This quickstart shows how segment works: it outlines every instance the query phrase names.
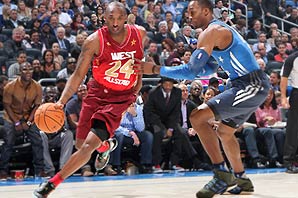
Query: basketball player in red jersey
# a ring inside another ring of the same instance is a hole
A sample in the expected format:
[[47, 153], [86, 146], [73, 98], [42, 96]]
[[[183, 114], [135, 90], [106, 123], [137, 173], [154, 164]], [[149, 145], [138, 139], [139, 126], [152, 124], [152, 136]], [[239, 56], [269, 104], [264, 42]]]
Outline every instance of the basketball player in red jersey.
[[76, 91], [83, 80], [88, 70], [90, 62], [93, 60], [92, 72], [94, 77], [88, 82], [88, 94], [83, 102], [76, 134], [76, 146], [80, 148], [75, 152], [64, 166], [54, 177], [43, 183], [34, 192], [34, 197], [41, 198], [47, 197], [61, 182], [87, 163], [90, 158], [92, 153], [103, 145], [103, 141], [107, 140], [114, 135], [113, 133], [120, 123], [122, 114], [136, 98], [136, 94], [141, 86], [141, 74], [138, 74], [133, 68], [133, 59], [143, 59], [143, 45], [146, 39], [146, 31], [141, 27], [125, 24], [127, 17], [125, 6], [118, 2], [113, 2], [108, 5], [105, 15], [106, 26], [91, 34], [85, 41], [77, 64], [77, 68], [69, 79], [63, 92], [56, 106], [62, 109], [68, 100]]

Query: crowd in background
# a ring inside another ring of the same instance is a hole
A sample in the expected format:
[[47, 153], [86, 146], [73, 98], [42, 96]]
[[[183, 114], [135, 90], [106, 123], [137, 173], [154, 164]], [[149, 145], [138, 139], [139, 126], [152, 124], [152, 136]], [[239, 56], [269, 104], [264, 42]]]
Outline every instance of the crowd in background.
[[[74, 136], [82, 101], [88, 92], [86, 84], [92, 75], [90, 62], [90, 71], [75, 95], [67, 104], [65, 109], [66, 117], [65, 126], [54, 134], [46, 134], [39, 131], [33, 123], [24, 122], [30, 118], [30, 113], [39, 100], [43, 102], [55, 102], [60, 96], [69, 77], [74, 71], [84, 40], [92, 33], [104, 25], [104, 16], [105, 8], [109, 1], [89, 0], [31, 0], [3, 0], [0, 4], [0, 98], [1, 96], [0, 109], [5, 114], [1, 117], [0, 146], [1, 150], [0, 159], [5, 159], [0, 161], [0, 178], [6, 178], [12, 156], [19, 139], [32, 143], [34, 176], [51, 176], [62, 167], [72, 153]], [[160, 81], [144, 81], [144, 85], [139, 94], [138, 100], [124, 113], [121, 125], [114, 135], [119, 143], [118, 147], [113, 153], [110, 161], [104, 173], [108, 175], [122, 174], [128, 161], [138, 167], [141, 173], [162, 172], [165, 168], [180, 171], [187, 169], [211, 170], [210, 162], [188, 119], [191, 110], [229, 87], [228, 75], [219, 68], [217, 73], [210, 76], [201, 76], [195, 81], [176, 81], [162, 77]], [[214, 17], [230, 25], [249, 43], [259, 65], [269, 75], [272, 88], [266, 100], [245, 125], [241, 126], [236, 133], [243, 151], [243, 158], [247, 166], [255, 168], [282, 167], [283, 162], [282, 158], [285, 133], [283, 122], [285, 118], [284, 113], [280, 106], [280, 71], [285, 60], [290, 54], [298, 50], [298, 28], [290, 24], [285, 24], [284, 32], [280, 31], [282, 23], [269, 16], [274, 15], [298, 25], [298, 14], [297, 1], [293, 0], [279, 1], [275, 0], [239, 1], [247, 5], [252, 14], [248, 19], [249, 26], [246, 28], [245, 8], [239, 4], [231, 4], [224, 0], [215, 0], [214, 5]], [[192, 29], [187, 10], [188, 1], [166, 0], [162, 1], [140, 0], [120, 0], [126, 7], [128, 15], [128, 23], [142, 26], [147, 30], [148, 41], [145, 47], [145, 60], [154, 62], [159, 65], [173, 66], [188, 63], [202, 29]], [[92, 161], [81, 169], [83, 176], [92, 176], [94, 171]], [[35, 84], [34, 88], [30, 87], [30, 94], [19, 96], [22, 92], [26, 93], [27, 89], [23, 84], [32, 80]], [[171, 95], [163, 97], [157, 94], [159, 89], [170, 89]], [[7, 111], [16, 112], [16, 122], [7, 116]], [[54, 159], [51, 149], [59, 147], [58, 159]], [[264, 20], [269, 23], [269, 27], [263, 27]], [[42, 83], [38, 83], [45, 79], [56, 79]], [[155, 75], [143, 77], [159, 77]], [[12, 101], [18, 97], [17, 103]]]

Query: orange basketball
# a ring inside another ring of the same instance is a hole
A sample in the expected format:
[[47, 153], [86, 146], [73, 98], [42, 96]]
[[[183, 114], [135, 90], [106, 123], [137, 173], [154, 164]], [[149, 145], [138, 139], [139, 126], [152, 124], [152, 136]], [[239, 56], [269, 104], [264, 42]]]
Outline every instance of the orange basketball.
[[55, 104], [53, 103], [46, 103], [44, 104], [43, 104], [36, 110], [34, 118], [34, 121], [36, 125], [40, 130], [45, 132], [48, 133], [53, 133], [58, 131], [64, 125], [65, 115], [62, 109], [55, 107]]

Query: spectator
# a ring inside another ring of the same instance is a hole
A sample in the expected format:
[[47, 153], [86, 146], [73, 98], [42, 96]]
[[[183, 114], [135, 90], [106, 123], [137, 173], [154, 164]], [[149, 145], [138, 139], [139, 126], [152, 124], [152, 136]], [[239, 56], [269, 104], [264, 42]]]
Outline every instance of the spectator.
[[102, 27], [105, 21], [104, 18], [104, 11], [101, 5], [98, 5], [97, 8], [96, 14], [101, 25]]
[[266, 33], [264, 32], [260, 32], [258, 35], [258, 43], [256, 43], [252, 46], [252, 50], [254, 51], [258, 51], [258, 47], [259, 43], [264, 43], [266, 48], [266, 52], [268, 53], [272, 49], [270, 44], [268, 43], [267, 42]]
[[261, 20], [257, 20], [257, 19], [253, 21], [252, 25], [253, 25], [252, 29], [249, 29], [247, 35], [246, 34], [246, 39], [257, 39], [259, 34], [262, 32], [262, 25], [260, 21]]
[[231, 26], [235, 25], [234, 24], [229, 16], [229, 12], [227, 8], [222, 8], [221, 15], [222, 16], [218, 19], [220, 20], [227, 24]]
[[185, 46], [183, 42], [181, 41], [180, 41], [176, 43], [175, 46], [174, 50], [171, 52], [169, 54], [168, 58], [166, 60], [166, 64], [170, 64], [170, 62], [171, 62], [173, 58], [177, 58], [181, 59], [183, 57], [185, 50]]
[[20, 69], [20, 76], [6, 85], [4, 89], [3, 100], [4, 108], [5, 112], [4, 117], [4, 127], [5, 131], [4, 138], [4, 143], [0, 157], [0, 180], [6, 180], [8, 175], [9, 162], [13, 149], [16, 140], [16, 136], [26, 133], [27, 137], [31, 140], [33, 157], [33, 163], [35, 170], [35, 176], [44, 176], [43, 167], [43, 150], [41, 138], [39, 131], [35, 124], [33, 122], [35, 112], [38, 107], [42, 101], [42, 90], [41, 86], [32, 79], [33, 68], [31, 64], [27, 62], [21, 64]]
[[215, 3], [215, 8], [213, 8], [213, 14], [214, 18], [219, 19], [221, 18], [221, 13], [223, 6], [224, 8], [223, 3], [223, 1], [221, 0], [216, 0]]
[[176, 38], [176, 42], [183, 42], [183, 44], [187, 44], [188, 46], [190, 43], [191, 38], [192, 40], [191, 31], [192, 33], [192, 28], [189, 26], [184, 26], [182, 30], [182, 35], [181, 35]]
[[192, 54], [192, 50], [187, 48], [186, 50], [185, 48], [184, 54], [181, 59], [183, 64], [187, 64], [190, 60], [191, 54]]
[[138, 6], [137, 5], [133, 5], [131, 9], [131, 13], [135, 16], [136, 20], [135, 19], [135, 24], [142, 26], [144, 26], [144, 22], [143, 18], [140, 17], [139, 14]]
[[155, 19], [156, 26], [159, 26], [160, 22], [164, 20], [165, 18], [164, 16], [160, 5], [156, 4], [155, 6], [154, 4], [154, 10], [153, 14]]
[[67, 78], [65, 79], [69, 78], [74, 71], [76, 67], [77, 62], [75, 58], [71, 57], [67, 57], [66, 62], [67, 66], [66, 64], [66, 68], [64, 68], [58, 72], [57, 77], [58, 78]]
[[[95, 1], [91, 0], [86, 0], [85, 2], [84, 0], [84, 5], [89, 8], [89, 12], [88, 13], [92, 12], [96, 12], [97, 4]], [[85, 14], [87, 14], [86, 12]]]
[[23, 39], [22, 34], [22, 29], [17, 27], [18, 28], [13, 29], [12, 34], [12, 39], [10, 39], [5, 42], [4, 43], [4, 47], [3, 47], [6, 54], [9, 58], [14, 58], [14, 57], [18, 52], [19, 51], [25, 51], [26, 49], [26, 48], [22, 42]]
[[40, 36], [38, 31], [36, 30], [32, 30], [31, 32], [30, 41], [31, 39], [30, 43], [31, 47], [39, 50], [42, 51], [43, 47], [44, 47], [42, 42], [40, 40]]
[[152, 33], [154, 36], [157, 31], [157, 29], [153, 13], [149, 13], [146, 19], [146, 22], [144, 24], [144, 28], [145, 28], [147, 32], [152, 32]]
[[[71, 23], [72, 30], [76, 31], [80, 29], [86, 30], [84, 29], [86, 29], [86, 25], [83, 22], [83, 14], [79, 12], [75, 12], [75, 13], [72, 24]], [[82, 1], [80, 0], [75, 0], [78, 1]]]
[[203, 87], [201, 82], [198, 80], [193, 81], [190, 85], [190, 90], [189, 99], [194, 102], [197, 106], [201, 105], [203, 103], [202, 96]]
[[281, 78], [280, 73], [276, 71], [272, 71], [270, 74], [270, 83], [272, 87], [273, 91], [280, 91], [280, 82]]
[[263, 0], [258, 0], [253, 4], [252, 9], [253, 7], [252, 12], [252, 16], [254, 20], [263, 21], [263, 20], [265, 16], [264, 5]]
[[175, 36], [176, 34], [180, 29], [179, 25], [174, 21], [174, 14], [173, 16], [172, 12], [168, 11], [166, 12], [165, 13], [165, 20], [168, 24], [171, 20], [172, 21], [172, 25], [173, 24], [171, 29], [168, 30], [173, 33]]
[[286, 54], [286, 45], [283, 43], [279, 43], [278, 46], [278, 55], [277, 53], [274, 57], [274, 60], [278, 62], [284, 62], [288, 56], [288, 54]]
[[289, 41], [289, 37], [288, 34], [284, 33], [282, 33], [281, 38], [281, 42], [285, 44], [286, 48], [287, 51], [291, 51], [292, 50], [292, 46]]
[[[73, 9], [74, 13], [81, 13], [82, 15], [87, 14], [88, 14], [90, 10], [89, 7], [84, 5], [82, 0], [74, 0], [74, 7]], [[83, 20], [83, 17], [82, 18]]]
[[35, 29], [33, 23], [34, 25], [34, 22], [38, 20], [39, 22], [39, 27], [41, 23], [41, 20], [39, 19], [38, 18], [39, 11], [38, 8], [32, 8], [31, 11], [31, 17], [30, 21], [27, 22], [26, 27], [27, 29], [31, 29], [32, 31], [32, 29], [39, 30], [39, 28], [37, 29]]
[[261, 70], [265, 71], [266, 69], [266, 64], [262, 58], [258, 58], [260, 59], [257, 59], [257, 63], [259, 64]]
[[162, 6], [163, 12], [165, 13], [169, 12], [172, 13], [173, 19], [172, 17], [173, 22], [176, 18], [176, 10], [171, 0], [165, 0]]
[[36, 81], [40, 81], [38, 80], [45, 78], [50, 78], [49, 74], [47, 73], [43, 70], [42, 69], [41, 64], [39, 59], [35, 59], [32, 62], [33, 70], [33, 74], [32, 78]]
[[61, 65], [54, 61], [54, 54], [52, 50], [48, 49], [44, 51], [43, 56], [42, 63], [43, 69], [47, 74], [48, 75], [53, 78], [56, 77], [56, 76], [58, 72], [61, 68]]
[[172, 40], [168, 38], [165, 38], [162, 42], [162, 49], [161, 56], [160, 54], [162, 64], [165, 64], [167, 60], [170, 56], [171, 55], [174, 53], [175, 47], [175, 42]]
[[256, 118], [258, 127], [257, 132], [263, 135], [264, 137], [269, 156], [269, 167], [281, 167], [282, 160], [283, 156], [283, 150], [285, 138], [285, 131], [282, 129], [276, 128], [272, 128], [276, 122], [281, 121], [281, 114], [280, 110], [277, 105], [273, 89], [270, 89], [270, 90], [267, 97], [265, 101], [256, 111]]
[[268, 55], [266, 49], [266, 47], [265, 43], [258, 43], [257, 47], [257, 51], [260, 53], [261, 57], [267, 65], [268, 62]]
[[63, 65], [62, 64], [64, 60], [63, 56], [59, 54], [60, 49], [59, 44], [55, 42], [55, 43], [52, 44], [52, 49], [54, 57], [54, 62], [58, 63], [59, 65]]
[[65, 34], [64, 38], [68, 40], [69, 41], [71, 45], [76, 42], [76, 36], [72, 35], [72, 31], [71, 26], [70, 24], [67, 24], [64, 26], [65, 30]]
[[63, 0], [62, 4], [63, 8], [63, 12], [67, 13], [70, 17], [72, 19], [74, 16], [74, 12], [71, 8], [70, 10], [70, 1], [68, 0]]
[[246, 26], [246, 20], [244, 19], [239, 19], [233, 24], [235, 24], [234, 27], [241, 36], [242, 36], [245, 40], [247, 31]]
[[55, 12], [57, 13], [58, 17], [58, 22], [63, 25], [63, 26], [67, 24], [71, 24], [72, 22], [72, 20], [70, 16], [65, 12], [63, 12], [63, 7], [61, 2], [56, 2], [55, 7]]
[[237, 8], [236, 10], [235, 8], [234, 17], [231, 19], [234, 24], [236, 24], [238, 20], [244, 19], [245, 21], [245, 17], [244, 17], [241, 9]]
[[[78, 89], [77, 92], [77, 97], [74, 97], [72, 98], [67, 102], [65, 110], [66, 114], [68, 129], [70, 129], [73, 133], [74, 135], [76, 132], [76, 130], [79, 119], [83, 99], [87, 96], [87, 86], [83, 84], [81, 84]], [[90, 162], [91, 164], [90, 160], [87, 164], [82, 167], [81, 171], [81, 175], [85, 177], [93, 176], [95, 174], [91, 171], [91, 167]]]
[[24, 25], [31, 20], [31, 15], [30, 8], [26, 6], [25, 2], [23, 0], [19, 0], [21, 1], [18, 1], [17, 18], [17, 20], [22, 22]]
[[58, 34], [57, 33], [57, 29], [59, 26], [59, 21], [58, 14], [54, 12], [49, 18], [49, 24], [50, 24], [52, 29], [53, 29], [55, 34], [54, 35]]
[[208, 88], [209, 87], [211, 87], [215, 90], [212, 90], [216, 93], [214, 94], [217, 95], [220, 93], [219, 86], [219, 79], [216, 77], [211, 77], [209, 80]]
[[70, 42], [66, 39], [65, 38], [65, 31], [64, 27], [58, 27], [57, 30], [57, 38], [56, 38], [58, 42], [60, 49], [64, 49], [65, 50], [68, 52], [70, 52]]
[[197, 105], [188, 99], [188, 95], [189, 95], [188, 89], [186, 85], [180, 82], [179, 87], [182, 91], [181, 106], [181, 111], [180, 122], [183, 132], [185, 142], [184, 145], [189, 145], [190, 149], [190, 153], [186, 155], [191, 156], [192, 166], [192, 168], [196, 169], [211, 170], [212, 168], [209, 163], [210, 163], [210, 160], [207, 155], [197, 135], [196, 136], [196, 132], [192, 127], [191, 123], [189, 119], [191, 113], [196, 107], [197, 109]]
[[17, 11], [16, 9], [12, 9], [9, 13], [9, 19], [4, 21], [4, 25], [6, 29], [13, 29], [19, 26], [20, 25], [25, 25], [22, 22], [17, 19]]
[[171, 153], [171, 161], [174, 169], [179, 170], [185, 170], [179, 166], [180, 158], [181, 138], [181, 130], [180, 132], [179, 127], [181, 100], [181, 90], [173, 86], [176, 81], [172, 79], [166, 78], [162, 78], [160, 82], [161, 84], [154, 89], [149, 95], [148, 101], [144, 106], [144, 114], [146, 126], [148, 126], [148, 130], [153, 133], [153, 150], [152, 154], [153, 160], [153, 171], [156, 173], [162, 172], [161, 165], [163, 159], [162, 154], [162, 142], [165, 137], [169, 139], [168, 143], [171, 144], [173, 140], [173, 150]]
[[9, 66], [8, 71], [8, 77], [11, 78], [15, 78], [19, 75], [20, 69], [20, 65], [25, 62], [26, 62], [27, 56], [25, 51], [19, 51], [17, 54], [17, 62]]
[[121, 151], [124, 146], [133, 146], [140, 147], [140, 159], [141, 169], [143, 173], [152, 173], [152, 152], [153, 136], [150, 131], [144, 130], [145, 126], [143, 114], [143, 106], [136, 103], [132, 103], [130, 107], [128, 107], [127, 111], [123, 114], [120, 126], [115, 132], [115, 137], [118, 141], [118, 145], [116, 149], [111, 153], [111, 157], [108, 163], [113, 166], [114, 170], [109, 165], [105, 168], [104, 172], [110, 175], [121, 174]]
[[57, 40], [55, 36], [55, 33], [53, 29], [49, 23], [47, 22], [46, 22], [41, 25], [41, 31], [40, 40], [45, 44], [45, 48], [47, 49], [51, 49], [53, 43], [56, 42], [57, 42]]
[[87, 28], [87, 29], [91, 31], [95, 31], [103, 26], [102, 25], [102, 24], [98, 19], [97, 15], [94, 13], [93, 12], [90, 16], [90, 20], [88, 25]]
[[82, 103], [83, 99], [87, 96], [87, 86], [83, 84], [79, 86], [77, 93], [77, 97], [74, 97], [69, 100], [66, 105], [65, 111], [66, 113], [66, 117], [68, 128], [69, 129], [75, 134], [77, 126], [79, 119], [81, 108]]
[[[61, 126], [63, 127], [57, 131], [58, 132], [48, 134], [42, 131], [40, 131], [43, 146], [44, 168], [46, 175], [50, 176], [54, 176], [56, 171], [51, 157], [50, 150], [54, 148], [60, 148], [59, 169], [60, 170], [64, 165], [71, 155], [73, 150], [73, 135], [71, 131], [66, 129], [65, 126]], [[46, 103], [50, 102], [55, 103], [57, 99], [57, 88], [53, 86], [49, 86], [45, 88], [45, 98], [44, 103]]]
[[[290, 16], [287, 18], [285, 19], [288, 20], [290, 22], [295, 23], [293, 24], [298, 24], [298, 8], [293, 8]], [[291, 28], [293, 28], [293, 26], [289, 24], [288, 23], [285, 27], [285, 31], [288, 31], [286, 32], [290, 31]]]
[[[0, 111], [3, 111], [4, 110], [3, 99], [4, 88], [5, 86], [8, 82], [8, 77], [4, 75], [0, 75]], [[1, 123], [2, 126], [3, 124], [3, 118], [0, 120], [2, 120]]]

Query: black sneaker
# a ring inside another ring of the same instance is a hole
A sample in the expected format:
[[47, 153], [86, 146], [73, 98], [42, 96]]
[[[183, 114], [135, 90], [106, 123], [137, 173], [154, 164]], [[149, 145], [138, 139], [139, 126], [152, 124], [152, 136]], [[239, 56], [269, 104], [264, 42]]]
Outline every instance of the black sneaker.
[[36, 198], [47, 198], [50, 193], [55, 189], [55, 185], [52, 182], [48, 181], [44, 181], [44, 182], [40, 184], [39, 188], [34, 191], [33, 193], [33, 197]]
[[206, 184], [196, 195], [197, 198], [210, 198], [217, 194], [222, 194], [231, 189], [235, 188], [237, 185], [236, 179], [234, 175], [230, 172], [219, 170], [214, 170], [214, 175], [213, 179]]
[[237, 184], [238, 185], [234, 188], [228, 191], [229, 193], [234, 194], [252, 194], [250, 193], [254, 192], [254, 187], [250, 179], [248, 178], [236, 178]]
[[286, 173], [293, 174], [297, 174], [298, 172], [298, 167], [293, 163], [289, 164], [286, 168]]
[[117, 140], [113, 138], [114, 139], [108, 139], [107, 142], [109, 143], [110, 147], [108, 150], [102, 153], [98, 153], [96, 157], [95, 163], [94, 165], [96, 170], [99, 171], [105, 168], [107, 165], [109, 161], [110, 157], [110, 153], [115, 150], [118, 144], [118, 142]]

